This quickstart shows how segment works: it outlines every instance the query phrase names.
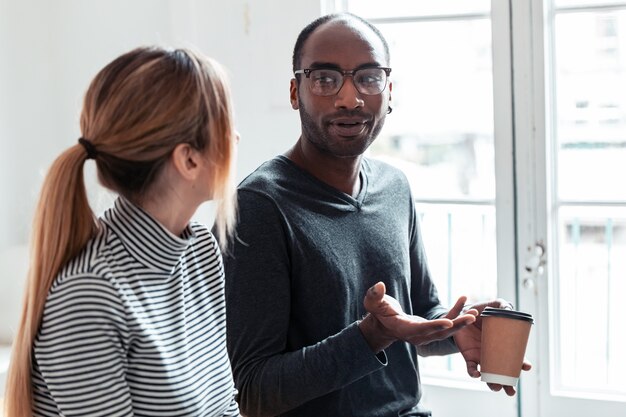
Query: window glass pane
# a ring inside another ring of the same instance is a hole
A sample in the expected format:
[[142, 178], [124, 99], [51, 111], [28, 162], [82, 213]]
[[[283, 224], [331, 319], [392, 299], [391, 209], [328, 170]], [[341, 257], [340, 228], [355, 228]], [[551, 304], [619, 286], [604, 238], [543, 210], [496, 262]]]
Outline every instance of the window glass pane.
[[623, 353], [626, 342], [626, 328], [623, 323], [623, 301], [626, 290], [626, 218], [624, 208], [566, 207], [561, 210], [559, 226], [560, 234], [560, 252], [558, 296], [559, 300], [558, 341], [558, 373], [557, 384], [560, 389], [594, 391], [626, 395], [626, 357]]
[[387, 0], [383, 3], [379, 0], [347, 0], [349, 11], [362, 17], [370, 19], [374, 19], [394, 17], [414, 17], [440, 15], [479, 14], [488, 14], [490, 11], [490, 0], [421, 0], [417, 1], [397, 0]]
[[[490, 7], [490, 1], [385, 2], [385, 8], [377, 1], [349, 1], [350, 11], [368, 18], [399, 17], [397, 22], [390, 18], [376, 24], [388, 41], [391, 51], [392, 113], [387, 117], [385, 127], [369, 151], [369, 156], [381, 159], [403, 170], [407, 176], [416, 200], [429, 267], [443, 303], [451, 306], [459, 295], [468, 295], [470, 302], [496, 298], [497, 292], [497, 274], [495, 212], [495, 169], [493, 135], [493, 103]], [[424, 375], [443, 376], [467, 381], [466, 366], [460, 354], [451, 356], [420, 358]], [[406, 16], [430, 16], [437, 14], [455, 15], [453, 19], [421, 20], [407, 21]], [[484, 15], [459, 18], [463, 13]]]
[[[617, 8], [600, 8], [556, 12], [554, 19], [554, 51], [556, 152], [557, 214], [557, 272], [555, 276], [552, 311], [555, 312], [551, 337], [555, 351], [554, 388], [581, 396], [617, 395], [624, 399], [626, 388], [623, 376], [626, 372], [626, 360], [621, 353], [626, 337], [619, 306], [626, 294], [626, 207], [620, 204], [626, 200], [626, 190], [621, 183], [626, 173], [626, 30], [626, 10]], [[554, 4], [566, 6], [599, 6], [599, 2], [558, 0]]]
[[611, 11], [611, 12], [559, 13], [555, 19], [555, 51], [557, 131], [558, 161], [558, 198], [568, 200], [626, 200], [626, 187], [620, 185], [626, 173], [626, 11]]
[[432, 204], [419, 204], [417, 209], [420, 213], [422, 236], [428, 244], [426, 249], [430, 270], [436, 282], [441, 300], [451, 306], [460, 294], [467, 295], [470, 300], [481, 301], [494, 296], [497, 287], [496, 276], [495, 215], [494, 207], [490, 205], [483, 206]]
[[443, 21], [377, 25], [388, 41], [392, 50], [391, 61], [392, 101], [393, 113], [388, 116], [383, 131], [372, 147], [372, 154], [383, 157], [406, 170], [416, 199], [494, 199], [495, 189], [493, 133], [493, 102], [491, 52], [491, 31], [489, 19], [475, 19], [464, 21]]
[[626, 4], [625, 0], [553, 0], [553, 4], [557, 7], [589, 7], [620, 5]]
[[[418, 204], [417, 210], [420, 214], [422, 231], [429, 268], [439, 292], [439, 297], [445, 305], [451, 306], [460, 295], [467, 295], [468, 303], [493, 299], [497, 293], [497, 266], [495, 208], [491, 205], [474, 205]], [[451, 376], [456, 376], [466, 381], [466, 363], [460, 355], [441, 357], [430, 357], [424, 360], [424, 374], [429, 374], [452, 371]]]

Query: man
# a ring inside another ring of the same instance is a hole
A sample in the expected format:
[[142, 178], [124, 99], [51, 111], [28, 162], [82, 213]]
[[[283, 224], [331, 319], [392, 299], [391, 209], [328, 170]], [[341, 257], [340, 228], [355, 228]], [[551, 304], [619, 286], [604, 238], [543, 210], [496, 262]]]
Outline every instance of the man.
[[[450, 311], [441, 306], [426, 265], [415, 209], [406, 179], [399, 171], [383, 163], [362, 157], [364, 152], [376, 138], [390, 109], [391, 91], [388, 47], [382, 35], [369, 23], [350, 14], [324, 16], [303, 29], [295, 45], [290, 96], [292, 107], [299, 110], [303, 132], [294, 147], [258, 168], [238, 187], [239, 217], [236, 243], [226, 257], [227, 339], [242, 413], [247, 416], [415, 416], [421, 394], [416, 351], [425, 354], [447, 354], [461, 350], [468, 362], [468, 372], [475, 377], [480, 350], [480, 330], [474, 321], [484, 305], [463, 312], [465, 297], [461, 297]], [[496, 301], [489, 304], [499, 306], [504, 302]], [[505, 387], [511, 396], [514, 388]]]

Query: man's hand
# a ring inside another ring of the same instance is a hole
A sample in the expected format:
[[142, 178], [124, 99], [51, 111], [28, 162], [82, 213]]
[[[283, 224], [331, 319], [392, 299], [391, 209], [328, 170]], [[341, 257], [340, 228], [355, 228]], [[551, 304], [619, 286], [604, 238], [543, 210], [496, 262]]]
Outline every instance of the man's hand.
[[[477, 378], [481, 375], [478, 369], [480, 361], [481, 345], [482, 320], [479, 315], [476, 321], [470, 325], [460, 330], [453, 336], [456, 344], [465, 359], [468, 373], [472, 378]], [[489, 302], [476, 304], [471, 308], [481, 313], [486, 306], [490, 307], [512, 309], [512, 305], [506, 301], [501, 299], [497, 299]], [[509, 386], [504, 386], [499, 384], [487, 383], [492, 391], [501, 391], [503, 388], [507, 395], [512, 396], [516, 393], [515, 387]], [[525, 360], [522, 366], [522, 370], [526, 371], [530, 370], [532, 366], [529, 362]]]
[[472, 309], [462, 312], [466, 297], [461, 297], [447, 315], [441, 318], [433, 320], [428, 320], [421, 317], [405, 314], [397, 300], [390, 296], [385, 294], [386, 289], [384, 283], [380, 282], [368, 290], [364, 300], [365, 308], [369, 313], [359, 326], [372, 350], [377, 353], [384, 349], [396, 340], [402, 340], [417, 346], [448, 338], [460, 329], [474, 322], [478, 314], [477, 310]]

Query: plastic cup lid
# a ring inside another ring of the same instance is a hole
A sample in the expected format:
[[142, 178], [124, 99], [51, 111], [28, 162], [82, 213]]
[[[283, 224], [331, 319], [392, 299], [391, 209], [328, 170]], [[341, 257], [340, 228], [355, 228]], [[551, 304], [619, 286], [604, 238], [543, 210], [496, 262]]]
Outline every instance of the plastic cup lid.
[[500, 317], [520, 320], [529, 322], [533, 325], [534, 320], [531, 314], [513, 310], [499, 308], [487, 307], [482, 311], [480, 317]]

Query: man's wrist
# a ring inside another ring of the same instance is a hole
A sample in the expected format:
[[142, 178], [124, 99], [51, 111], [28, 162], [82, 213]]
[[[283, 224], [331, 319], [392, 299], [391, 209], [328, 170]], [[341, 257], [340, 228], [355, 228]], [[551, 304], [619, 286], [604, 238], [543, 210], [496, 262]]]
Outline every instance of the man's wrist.
[[388, 335], [386, 330], [375, 317], [368, 313], [362, 320], [358, 322], [358, 326], [363, 336], [373, 353], [378, 354], [397, 340], [396, 339]]

